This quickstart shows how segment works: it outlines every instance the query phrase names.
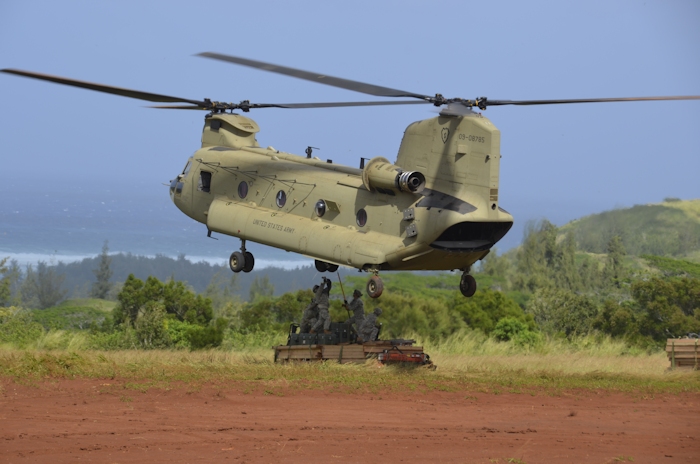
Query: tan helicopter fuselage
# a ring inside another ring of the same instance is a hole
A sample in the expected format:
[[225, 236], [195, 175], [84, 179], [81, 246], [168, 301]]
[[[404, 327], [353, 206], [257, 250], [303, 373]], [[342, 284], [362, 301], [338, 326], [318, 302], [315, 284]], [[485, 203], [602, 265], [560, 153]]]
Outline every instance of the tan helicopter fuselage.
[[363, 170], [261, 147], [254, 138], [259, 129], [253, 120], [238, 114], [214, 114], [205, 119], [201, 148], [192, 155], [184, 172], [171, 182], [171, 197], [179, 209], [192, 218], [206, 225], [209, 230], [301, 254], [321, 261], [368, 270], [465, 270], [489, 253], [489, 249], [511, 228], [513, 217], [498, 206], [500, 150], [500, 133], [489, 120], [476, 113], [459, 116], [440, 116], [411, 124], [406, 130], [395, 164], [383, 158], [373, 158]]

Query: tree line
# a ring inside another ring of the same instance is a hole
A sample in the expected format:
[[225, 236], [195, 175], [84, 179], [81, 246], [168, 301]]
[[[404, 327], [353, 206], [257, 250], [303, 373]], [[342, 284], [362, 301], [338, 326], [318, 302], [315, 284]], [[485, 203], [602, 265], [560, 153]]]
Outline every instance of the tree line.
[[[569, 338], [596, 333], [622, 338], [638, 346], [659, 346], [667, 338], [700, 332], [700, 265], [679, 259], [647, 255], [643, 257], [629, 256], [621, 236], [614, 235], [608, 241], [604, 255], [581, 251], [573, 231], [542, 221], [528, 225], [522, 246], [499, 256], [494, 249], [483, 261], [475, 274], [480, 288], [474, 297], [465, 300], [458, 291], [458, 274], [384, 273], [385, 293], [377, 300], [365, 299], [366, 310], [382, 307], [382, 336], [390, 338], [414, 335], [438, 340], [461, 331], [477, 330], [501, 340], [513, 340], [532, 347], [544, 336]], [[241, 293], [239, 276], [224, 268], [213, 273], [204, 288], [198, 289], [176, 278], [140, 277], [129, 273], [121, 283], [114, 283], [113, 257], [109, 255], [106, 243], [101, 254], [92, 261], [90, 293], [96, 298], [110, 298], [118, 301], [114, 311], [92, 330], [116, 347], [139, 346], [146, 348], [218, 346], [225, 337], [284, 332], [292, 321], [299, 321], [302, 311], [311, 299], [310, 282], [280, 295], [270, 276], [260, 274], [253, 278], [246, 296]], [[45, 294], [63, 297], [57, 268], [43, 265], [29, 268], [18, 279], [18, 268], [5, 260], [0, 263], [0, 307], [15, 304], [40, 308], [51, 304]], [[340, 286], [335, 285], [331, 297], [331, 315], [334, 321], [344, 321], [348, 316], [342, 305], [343, 295]], [[344, 281], [347, 293], [364, 286], [365, 276], [345, 276]], [[298, 270], [299, 274], [315, 275], [311, 270]]]

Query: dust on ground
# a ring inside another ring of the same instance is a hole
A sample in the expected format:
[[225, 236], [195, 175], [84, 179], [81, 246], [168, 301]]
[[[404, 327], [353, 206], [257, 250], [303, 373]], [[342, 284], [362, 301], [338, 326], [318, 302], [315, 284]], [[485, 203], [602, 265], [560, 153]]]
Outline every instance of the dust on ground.
[[591, 391], [503, 393], [471, 391], [391, 392], [355, 393], [300, 389], [291, 386], [258, 391], [245, 385], [171, 385], [166, 388], [149, 388], [121, 381], [99, 380], [73, 380], [43, 381], [29, 386], [6, 380], [0, 383], [0, 462], [103, 462], [117, 463], [142, 462], [392, 462], [556, 463], [671, 462], [697, 462], [700, 457], [700, 395], [696, 393], [645, 395], [641, 393], [616, 393]]

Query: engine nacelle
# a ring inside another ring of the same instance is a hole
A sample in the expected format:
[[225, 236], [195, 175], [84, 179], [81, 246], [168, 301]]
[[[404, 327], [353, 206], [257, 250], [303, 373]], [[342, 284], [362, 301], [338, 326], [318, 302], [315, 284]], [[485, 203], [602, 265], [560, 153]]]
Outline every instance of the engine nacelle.
[[419, 193], [424, 189], [426, 182], [425, 176], [421, 173], [416, 171], [405, 171], [400, 167], [392, 164], [385, 158], [381, 157], [377, 157], [370, 160], [363, 169], [362, 176], [364, 186], [369, 190], [383, 190], [401, 191], [415, 193]]

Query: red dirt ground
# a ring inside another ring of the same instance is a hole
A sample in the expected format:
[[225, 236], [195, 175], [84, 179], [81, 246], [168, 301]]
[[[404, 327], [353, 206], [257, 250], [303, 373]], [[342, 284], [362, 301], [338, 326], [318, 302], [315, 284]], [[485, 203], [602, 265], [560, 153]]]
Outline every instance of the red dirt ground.
[[658, 463], [697, 462], [700, 457], [700, 394], [661, 395], [649, 399], [637, 394], [570, 392], [553, 396], [546, 393], [500, 394], [474, 392], [384, 393], [362, 395], [276, 388], [273, 395], [259, 391], [245, 392], [245, 386], [178, 386], [169, 390], [153, 389], [143, 392], [116, 381], [69, 380], [26, 386], [6, 381], [1, 384], [0, 407], [0, 462], [95, 462], [106, 463], [147, 462], [383, 462], [568, 463], [609, 463], [623, 461]]

